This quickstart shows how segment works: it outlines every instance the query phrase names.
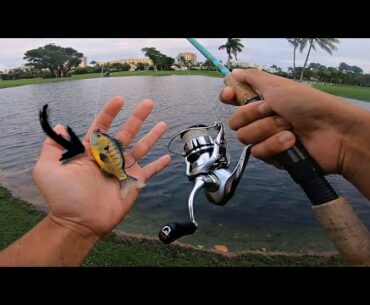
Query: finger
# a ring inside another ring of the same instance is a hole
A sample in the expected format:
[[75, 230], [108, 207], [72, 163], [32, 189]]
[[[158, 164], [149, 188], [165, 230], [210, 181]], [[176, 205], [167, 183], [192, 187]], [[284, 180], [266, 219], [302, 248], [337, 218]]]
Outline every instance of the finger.
[[268, 103], [264, 100], [257, 102], [238, 107], [228, 120], [229, 126], [231, 129], [236, 130], [259, 119], [260, 119], [272, 114], [272, 110]]
[[292, 128], [288, 121], [281, 117], [277, 116], [271, 116], [256, 121], [248, 125], [241, 128], [237, 130], [237, 136], [240, 141], [245, 144], [252, 144], [260, 142], [274, 135], [283, 130], [286, 130]]
[[166, 167], [167, 167], [171, 160], [171, 159], [170, 155], [167, 154], [154, 161], [147, 165], [143, 167], [144, 177], [145, 175], [145, 180], [147, 180], [164, 169]]
[[263, 94], [266, 89], [280, 85], [285, 82], [290, 81], [286, 79], [266, 72], [255, 69], [234, 69], [232, 72], [233, 77], [239, 82], [246, 83], [250, 85], [255, 89], [259, 90]]
[[287, 150], [292, 147], [295, 143], [296, 139], [294, 134], [290, 131], [284, 130], [270, 137], [263, 141], [252, 146], [251, 152], [253, 156], [262, 160], [267, 160], [271, 159], [278, 154], [283, 152]]
[[235, 92], [233, 88], [231, 87], [225, 87], [220, 94], [219, 98], [223, 103], [230, 104], [234, 104], [235, 106]]
[[[48, 137], [44, 142], [40, 153], [39, 160], [50, 161], [54, 162], [59, 160], [61, 156], [64, 151], [64, 148], [60, 145], [50, 138]], [[68, 135], [66, 129], [61, 125], [59, 124], [54, 127], [54, 131], [58, 134], [62, 135], [65, 139], [68, 139]]]
[[121, 127], [117, 133], [115, 137], [123, 143], [125, 147], [129, 146], [129, 145], [135, 137], [138, 132], [143, 124], [145, 120], [149, 115], [153, 109], [154, 105], [153, 101], [148, 99], [141, 101], [138, 105], [134, 110], [128, 119]]
[[135, 145], [133, 149], [133, 152], [135, 156], [137, 161], [138, 161], [144, 157], [152, 148], [157, 141], [164, 135], [167, 130], [167, 124], [164, 122], [159, 122], [151, 129], [149, 133], [148, 133], [139, 141]]
[[84, 139], [85, 142], [89, 143], [89, 139], [90, 135], [91, 132], [97, 129], [99, 129], [104, 133], [106, 133], [111, 125], [114, 119], [122, 108], [124, 104], [124, 100], [120, 97], [116, 97], [109, 101], [108, 101], [99, 113], [93, 122], [88, 131]]

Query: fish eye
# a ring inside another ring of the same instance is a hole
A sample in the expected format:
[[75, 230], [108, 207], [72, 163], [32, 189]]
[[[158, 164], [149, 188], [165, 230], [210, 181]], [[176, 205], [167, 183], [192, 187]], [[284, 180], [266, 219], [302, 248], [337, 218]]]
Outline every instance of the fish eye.
[[97, 134], [98, 139], [100, 136], [100, 134]]
[[104, 150], [107, 151], [109, 150], [109, 146], [108, 144], [105, 148], [104, 146]]

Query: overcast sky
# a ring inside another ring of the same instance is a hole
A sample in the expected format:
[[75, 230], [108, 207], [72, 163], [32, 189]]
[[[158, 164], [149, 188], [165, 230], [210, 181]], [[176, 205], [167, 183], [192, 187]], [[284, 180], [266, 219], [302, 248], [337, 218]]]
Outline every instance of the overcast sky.
[[[23, 59], [24, 53], [28, 50], [42, 46], [49, 43], [53, 43], [65, 47], [71, 47], [83, 53], [87, 58], [88, 62], [93, 60], [100, 61], [136, 57], [143, 57], [143, 52], [140, 50], [144, 47], [155, 47], [163, 53], [174, 58], [179, 52], [186, 51], [194, 51], [194, 47], [184, 38], [168, 39], [141, 39], [74, 39], [0, 39], [0, 70], [12, 68], [19, 66], [25, 63]], [[292, 65], [292, 56], [293, 50], [286, 39], [281, 39], [277, 38], [269, 39], [263, 38], [259, 39], [253, 38], [254, 39], [243, 38], [242, 42], [245, 46], [242, 53], [238, 54], [238, 59], [244, 61], [257, 64], [264, 64], [269, 66], [274, 64], [286, 69]], [[322, 50], [312, 51], [308, 62], [317, 62], [329, 66], [337, 67], [340, 62], [345, 62], [350, 65], [355, 65], [361, 67], [365, 73], [370, 73], [370, 39], [340, 39], [340, 43], [338, 47], [338, 51], [333, 52], [332, 56]], [[199, 39], [213, 54], [224, 62], [228, 59], [225, 50], [218, 50], [218, 46], [225, 43], [226, 39], [222, 38], [220, 39]], [[298, 53], [297, 58], [297, 66], [303, 66], [304, 61], [307, 49], [302, 54]], [[198, 61], [203, 61], [204, 57], [198, 53]]]

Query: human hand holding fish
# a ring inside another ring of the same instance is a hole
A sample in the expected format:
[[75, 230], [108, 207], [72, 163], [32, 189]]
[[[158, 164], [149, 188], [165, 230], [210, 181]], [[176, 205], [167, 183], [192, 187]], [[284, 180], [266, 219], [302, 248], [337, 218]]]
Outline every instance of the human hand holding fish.
[[[129, 188], [123, 198], [118, 179], [103, 174], [101, 168], [91, 154], [95, 151], [90, 149], [91, 135], [99, 129], [100, 133], [107, 134], [112, 122], [123, 106], [125, 101], [117, 96], [106, 104], [96, 118], [89, 129], [82, 143], [85, 147], [85, 153], [64, 164], [59, 161], [64, 149], [50, 138], [46, 139], [42, 147], [39, 159], [34, 169], [33, 176], [36, 185], [46, 200], [49, 210], [49, 215], [27, 234], [0, 254], [0, 264], [4, 264], [4, 257], [11, 261], [15, 265], [79, 265], [97, 241], [116, 227], [129, 212], [136, 200], [140, 190], [136, 188]], [[160, 121], [143, 137], [132, 147], [132, 154], [127, 152], [127, 157], [135, 156], [136, 161], [131, 167], [132, 161], [127, 162], [128, 168], [123, 172], [143, 183], [161, 171], [169, 164], [171, 159], [169, 155], [164, 155], [158, 159], [144, 166], [140, 166], [137, 162], [147, 155], [158, 140], [163, 136], [167, 129], [166, 123]], [[154, 107], [154, 103], [150, 100], [143, 100], [138, 105], [127, 120], [120, 128], [114, 138], [118, 140], [126, 147], [130, 145]], [[65, 127], [58, 125], [53, 129], [64, 137], [68, 136]], [[40, 247], [36, 248], [38, 243]]]

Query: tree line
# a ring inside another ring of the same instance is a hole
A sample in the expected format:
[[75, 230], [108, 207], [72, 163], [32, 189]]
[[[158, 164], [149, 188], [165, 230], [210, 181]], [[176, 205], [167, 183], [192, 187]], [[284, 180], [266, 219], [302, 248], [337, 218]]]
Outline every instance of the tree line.
[[[114, 63], [107, 63], [101, 65], [94, 61], [91, 62], [92, 66], [83, 67], [79, 67], [82, 61], [83, 54], [72, 48], [68, 47], [66, 48], [58, 46], [54, 44], [47, 44], [45, 46], [30, 50], [26, 52], [23, 59], [27, 61], [24, 68], [18, 68], [10, 70], [9, 73], [0, 73], [1, 80], [6, 80], [28, 78], [35, 78], [39, 77], [46, 78], [61, 78], [70, 76], [73, 74], [96, 73], [100, 73], [103, 69], [108, 72], [128, 71], [132, 66], [128, 64]], [[164, 54], [152, 47], [147, 47], [142, 49], [146, 56], [152, 60], [154, 66], [148, 67], [140, 62], [136, 66], [136, 70], [143, 70], [147, 69], [151, 70], [170, 70], [175, 61], [174, 59]]]
[[297, 75], [303, 75], [303, 80], [308, 81], [320, 82], [324, 83], [345, 85], [362, 86], [370, 87], [370, 74], [364, 74], [362, 69], [356, 66], [351, 66], [343, 62], [337, 67], [327, 67], [319, 63], [310, 63], [305, 69], [302, 67], [288, 68], [288, 72], [282, 71], [283, 70], [275, 65], [270, 66], [274, 70], [274, 74], [287, 78], [294, 79], [294, 70]]
[[[337, 67], [327, 67], [319, 63], [312, 63], [308, 64], [310, 53], [319, 47], [332, 55], [333, 51], [338, 49], [339, 40], [335, 38], [289, 38], [288, 41], [293, 48], [293, 67], [286, 72], [275, 65], [271, 65], [272, 73], [285, 77], [295, 79], [321, 82], [362, 86], [370, 86], [370, 74], [364, 74], [362, 68], [355, 66], [351, 66], [343, 62]], [[30, 50], [25, 53], [24, 58], [27, 62], [24, 69], [13, 69], [6, 74], [0, 72], [0, 77], [4, 80], [9, 79], [32, 78], [40, 77], [44, 78], [53, 77], [57, 78], [71, 76], [72, 74], [99, 73], [103, 70], [108, 73], [122, 71], [127, 71], [131, 69], [130, 64], [112, 63], [105, 63], [103, 67], [95, 61], [90, 62], [90, 66], [83, 67], [79, 67], [83, 54], [70, 47], [66, 48], [58, 46], [54, 44], [47, 44], [46, 46]], [[141, 51], [154, 63], [150, 66], [140, 63], [136, 65], [136, 70], [172, 70], [175, 60], [153, 47], [144, 47]], [[239, 38], [227, 38], [226, 43], [219, 47], [220, 50], [225, 50], [227, 54], [227, 60], [226, 65], [232, 70], [231, 61], [233, 57], [237, 60], [238, 53], [242, 53], [244, 46]], [[303, 67], [296, 67], [297, 50], [301, 53], [308, 48]], [[188, 69], [192, 69], [193, 63], [180, 56], [178, 64], [186, 66]], [[207, 59], [202, 65], [205, 69], [215, 70]]]

